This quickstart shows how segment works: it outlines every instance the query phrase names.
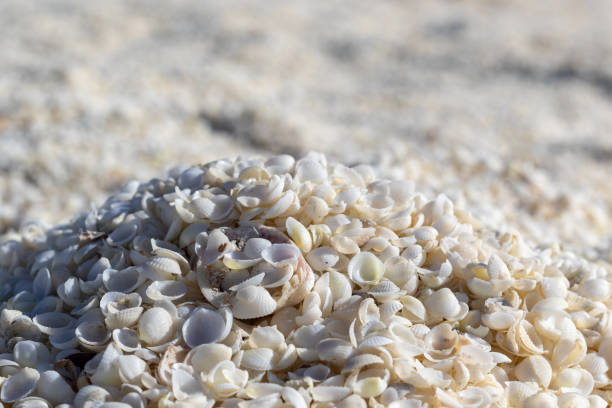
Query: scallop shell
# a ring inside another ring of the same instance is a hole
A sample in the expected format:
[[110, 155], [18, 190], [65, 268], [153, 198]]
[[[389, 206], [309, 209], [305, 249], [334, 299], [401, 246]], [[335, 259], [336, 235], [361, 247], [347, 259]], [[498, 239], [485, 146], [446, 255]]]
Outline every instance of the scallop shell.
[[276, 311], [277, 303], [265, 288], [257, 286], [247, 286], [237, 291], [235, 295], [231, 300], [232, 310], [234, 316], [239, 319], [252, 319], [268, 315]]
[[150, 259], [143, 265], [142, 272], [144, 276], [153, 281], [162, 280], [168, 280], [175, 276], [180, 276], [182, 272], [178, 261], [167, 257], [155, 256]]
[[37, 370], [25, 367], [15, 374], [14, 374], [3, 383], [0, 393], [0, 398], [3, 402], [8, 403], [14, 402], [26, 397], [32, 393], [35, 389], [39, 380], [40, 376]]
[[223, 309], [221, 313], [205, 308], [198, 308], [188, 318], [183, 325], [182, 330], [183, 339], [188, 346], [193, 348], [203, 344], [215, 343], [223, 340], [230, 332], [232, 325], [232, 313], [227, 309]]
[[370, 252], [361, 252], [353, 257], [349, 263], [348, 268], [348, 275], [352, 281], [361, 286], [373, 285], [378, 283], [382, 278], [384, 274], [384, 264], [380, 259]]
[[273, 365], [273, 360], [274, 354], [273, 350], [265, 348], [259, 348], [255, 349], [245, 350], [241, 362], [241, 366], [253, 370], [260, 371], [264, 371], [272, 369]]

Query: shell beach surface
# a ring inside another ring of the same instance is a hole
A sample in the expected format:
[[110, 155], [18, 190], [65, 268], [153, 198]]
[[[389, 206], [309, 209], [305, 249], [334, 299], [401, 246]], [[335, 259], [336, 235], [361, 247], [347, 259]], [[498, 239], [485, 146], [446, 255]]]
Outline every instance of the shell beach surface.
[[557, 245], [535, 247], [519, 233], [491, 229], [443, 194], [427, 196], [411, 180], [379, 178], [372, 166], [336, 164], [317, 152], [296, 159], [289, 155], [224, 159], [202, 165], [173, 167], [164, 178], [129, 183], [99, 206], [77, 215], [70, 222], [50, 227], [33, 222], [19, 232], [4, 237], [0, 247], [0, 398], [5, 407], [122, 408], [246, 407], [606, 407], [612, 400], [609, 370], [612, 365], [611, 280], [609, 263], [592, 262]]

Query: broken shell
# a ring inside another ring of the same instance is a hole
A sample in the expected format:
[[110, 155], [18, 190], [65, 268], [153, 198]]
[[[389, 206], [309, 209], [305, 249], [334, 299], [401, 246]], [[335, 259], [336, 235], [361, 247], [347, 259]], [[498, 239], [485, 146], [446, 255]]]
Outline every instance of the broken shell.
[[549, 362], [544, 357], [537, 355], [533, 355], [524, 359], [515, 367], [514, 372], [516, 376], [520, 381], [527, 382], [534, 382], [545, 389], [548, 388], [552, 378], [552, 369]]

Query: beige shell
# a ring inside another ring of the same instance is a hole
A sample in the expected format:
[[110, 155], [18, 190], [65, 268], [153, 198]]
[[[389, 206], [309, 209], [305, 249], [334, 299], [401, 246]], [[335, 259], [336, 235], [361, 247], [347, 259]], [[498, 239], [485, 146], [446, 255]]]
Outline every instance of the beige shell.
[[353, 257], [349, 263], [348, 268], [348, 275], [353, 282], [360, 286], [373, 285], [378, 283], [382, 278], [384, 274], [384, 264], [380, 259], [370, 252], [361, 252]]
[[521, 381], [528, 382], [534, 382], [545, 389], [548, 387], [551, 381], [553, 373], [549, 362], [544, 357], [537, 355], [530, 356], [522, 360], [514, 369], [515, 376]]

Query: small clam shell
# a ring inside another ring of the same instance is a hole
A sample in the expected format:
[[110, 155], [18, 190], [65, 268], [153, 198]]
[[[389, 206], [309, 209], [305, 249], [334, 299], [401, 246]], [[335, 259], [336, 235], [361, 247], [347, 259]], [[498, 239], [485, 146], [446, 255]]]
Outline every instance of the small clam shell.
[[308, 253], [312, 248], [312, 240], [311, 236], [309, 232], [304, 226], [304, 225], [292, 217], [288, 217], [285, 224], [286, 229], [289, 236], [294, 242], [304, 253]]
[[146, 291], [146, 295], [151, 299], [155, 301], [165, 299], [172, 301], [177, 300], [184, 296], [187, 291], [187, 289], [184, 283], [177, 281], [169, 280], [171, 281], [156, 281], [149, 285]]
[[277, 304], [276, 302], [265, 288], [257, 286], [247, 286], [237, 291], [235, 295], [231, 300], [233, 315], [239, 319], [251, 319], [269, 315], [275, 311]]
[[377, 284], [383, 276], [384, 272], [384, 264], [380, 259], [370, 252], [360, 252], [351, 259], [348, 266], [348, 275], [352, 281], [361, 286]]
[[77, 306], [80, 301], [80, 297], [81, 293], [80, 288], [79, 281], [77, 277], [70, 277], [59, 286], [57, 290], [58, 297], [60, 297], [64, 302], [70, 306]]
[[133, 352], [141, 348], [140, 340], [136, 331], [131, 329], [125, 328], [113, 330], [112, 335], [113, 340], [116, 346], [121, 350], [127, 352]]
[[287, 268], [276, 268], [266, 264], [261, 264], [269, 267], [260, 269], [261, 270], [265, 270], [263, 280], [262, 278], [261, 286], [265, 288], [273, 288], [281, 286], [285, 284], [293, 275], [292, 270]]
[[161, 344], [169, 340], [174, 333], [174, 320], [172, 315], [165, 309], [161, 307], [153, 307], [142, 314], [138, 323], [138, 328], [139, 338], [146, 343], [153, 346]]
[[73, 404], [74, 408], [89, 408], [97, 405], [97, 403], [102, 403], [111, 398], [111, 394], [105, 389], [97, 385], [87, 385], [78, 391], [74, 399]]
[[99, 351], [103, 350], [110, 337], [110, 333], [102, 321], [85, 321], [77, 326], [75, 332], [76, 337], [79, 343], [84, 347], [94, 351]]
[[181, 276], [181, 269], [178, 261], [167, 257], [155, 256], [150, 259], [143, 265], [142, 272], [144, 276], [153, 281], [170, 279], [174, 276]]
[[13, 355], [16, 362], [23, 367], [37, 367], [38, 365], [50, 362], [50, 357], [48, 349], [41, 343], [28, 340], [23, 340], [16, 343], [13, 350]]
[[51, 408], [53, 407], [50, 402], [42, 398], [30, 396], [22, 399], [14, 403], [13, 408]]
[[103, 274], [103, 282], [108, 291], [128, 293], [134, 291], [137, 287], [141, 285], [145, 278], [141, 274], [139, 267], [129, 267], [122, 270], [106, 269]]
[[523, 360], [515, 367], [514, 372], [518, 380], [525, 382], [534, 382], [545, 389], [548, 388], [552, 378], [552, 369], [549, 362], [544, 357], [537, 355], [527, 357]]
[[273, 366], [273, 360], [274, 354], [273, 350], [266, 348], [259, 348], [255, 349], [245, 350], [241, 362], [241, 366], [248, 369], [259, 371], [263, 371], [270, 370]]
[[230, 269], [236, 270], [248, 268], [253, 266], [257, 264], [262, 258], [251, 258], [247, 255], [242, 252], [232, 252], [224, 255], [223, 260], [224, 265]]
[[121, 224], [111, 232], [107, 239], [107, 243], [112, 246], [123, 246], [130, 242], [136, 235], [138, 233], [139, 227], [138, 223], [134, 222], [126, 222]]
[[75, 393], [70, 386], [57, 371], [50, 370], [42, 373], [36, 387], [36, 394], [46, 400], [54, 406], [63, 403], [68, 404], [72, 402], [75, 396]]
[[37, 370], [25, 367], [15, 374], [14, 374], [3, 383], [0, 393], [0, 399], [6, 403], [10, 403], [26, 397], [34, 391], [37, 385], [40, 375]]
[[129, 383], [136, 384], [140, 377], [147, 369], [147, 364], [145, 361], [134, 355], [122, 355], [116, 358], [116, 362], [121, 380], [125, 383]]
[[262, 250], [261, 255], [263, 260], [276, 267], [280, 268], [286, 265], [290, 265], [294, 270], [297, 266], [298, 255], [300, 255], [299, 250], [295, 245], [287, 244], [274, 244]]
[[232, 356], [232, 349], [224, 344], [216, 344], [202, 344], [190, 350], [186, 357], [185, 362], [192, 367], [196, 373], [207, 373], [217, 364], [222, 361], [230, 360]]
[[183, 339], [188, 346], [192, 348], [196, 347], [202, 344], [216, 343], [227, 337], [232, 326], [232, 317], [231, 312], [227, 309], [223, 309], [223, 315], [215, 311], [204, 308], [198, 308], [188, 318], [183, 325], [182, 330]]
[[376, 364], [383, 364], [384, 360], [380, 357], [376, 355], [372, 354], [360, 354], [354, 356], [347, 360], [342, 370], [343, 373], [349, 372], [360, 369], [366, 366]]
[[353, 346], [348, 342], [343, 340], [331, 338], [323, 340], [317, 344], [316, 351], [318, 355], [320, 360], [324, 361], [328, 361], [337, 363], [339, 362], [343, 362], [350, 356], [353, 351]]
[[338, 263], [339, 257], [338, 253], [331, 247], [324, 246], [315, 249], [311, 251], [306, 254], [306, 259], [310, 265], [313, 269], [320, 272], [333, 267]]
[[314, 401], [321, 402], [330, 402], [339, 401], [343, 399], [348, 396], [351, 392], [350, 388], [341, 386], [323, 385], [318, 385], [313, 388], [310, 392]]
[[228, 238], [221, 229], [216, 229], [209, 233], [205, 251], [204, 250], [203, 259], [204, 265], [210, 265], [220, 258], [225, 254], [233, 251], [234, 247], [230, 242]]
[[32, 289], [33, 293], [37, 298], [41, 299], [50, 294], [52, 287], [52, 281], [50, 272], [48, 268], [44, 267], [39, 270], [34, 280]]
[[285, 344], [285, 338], [283, 334], [274, 326], [267, 326], [263, 327], [258, 327], [254, 328], [250, 335], [249, 340], [250, 345], [254, 348], [265, 348], [276, 349], [280, 347]]
[[105, 316], [123, 309], [132, 308], [141, 306], [142, 300], [141, 296], [137, 293], [131, 293], [127, 294], [120, 292], [107, 292], [100, 300], [99, 304], [101, 311]]
[[78, 345], [78, 341], [74, 329], [68, 329], [61, 332], [56, 333], [53, 335], [49, 336], [49, 341], [52, 346], [58, 349], [63, 350], [67, 350], [75, 347]]
[[57, 312], [50, 312], [46, 313], [40, 314], [33, 318], [33, 322], [36, 323], [42, 333], [49, 335], [57, 334], [58, 333], [64, 331], [69, 328], [74, 324], [75, 320], [70, 316], [66, 314]]
[[399, 287], [392, 282], [388, 280], [384, 280], [379, 283], [371, 288], [368, 293], [378, 301], [381, 302], [387, 302], [391, 300], [399, 298], [401, 296], [406, 294], [406, 292], [399, 289]]
[[110, 313], [109, 313], [105, 319], [105, 323], [110, 330], [116, 329], [118, 328], [129, 327], [137, 323], [144, 309], [141, 307], [133, 307], [131, 308], [125, 309]]

